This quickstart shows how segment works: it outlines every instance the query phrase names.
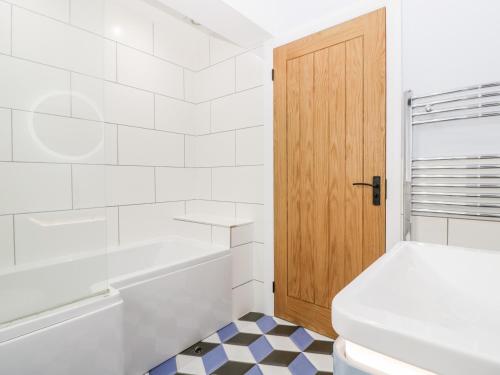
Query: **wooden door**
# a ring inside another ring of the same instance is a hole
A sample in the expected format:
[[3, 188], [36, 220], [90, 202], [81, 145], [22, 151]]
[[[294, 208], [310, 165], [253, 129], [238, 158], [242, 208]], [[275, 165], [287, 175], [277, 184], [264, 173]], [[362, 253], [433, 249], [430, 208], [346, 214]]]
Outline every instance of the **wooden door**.
[[[331, 321], [331, 303], [334, 296], [385, 251], [385, 59], [385, 10], [382, 9], [296, 41], [273, 50], [275, 75], [274, 91], [275, 215], [275, 315], [329, 336], [334, 336]], [[380, 206], [373, 205], [372, 188], [365, 186], [352, 186], [356, 182], [372, 182], [373, 176], [380, 176], [382, 183]]]

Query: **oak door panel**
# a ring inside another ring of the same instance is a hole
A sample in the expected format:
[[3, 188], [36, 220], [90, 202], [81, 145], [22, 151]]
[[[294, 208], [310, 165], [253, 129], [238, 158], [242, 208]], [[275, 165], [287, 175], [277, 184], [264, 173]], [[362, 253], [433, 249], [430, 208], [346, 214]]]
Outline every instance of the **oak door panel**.
[[382, 191], [381, 206], [373, 206], [371, 188], [351, 185], [355, 182], [371, 182], [373, 175], [385, 180], [385, 11], [382, 9], [275, 49], [274, 54], [275, 80], [274, 90], [275, 218], [275, 315], [330, 336], [335, 335], [331, 325], [331, 301], [338, 292], [384, 252], [385, 242], [385, 192]]

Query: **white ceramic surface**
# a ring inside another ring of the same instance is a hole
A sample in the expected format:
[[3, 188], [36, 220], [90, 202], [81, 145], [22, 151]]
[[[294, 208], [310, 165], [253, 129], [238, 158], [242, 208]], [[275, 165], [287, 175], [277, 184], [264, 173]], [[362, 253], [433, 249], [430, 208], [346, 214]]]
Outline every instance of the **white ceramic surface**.
[[[36, 288], [30, 282], [34, 272], [40, 273], [36, 280], [46, 280], [49, 286], [42, 285], [40, 290], [53, 290], [56, 283], [63, 279], [68, 280], [58, 294], [60, 300], [46, 299], [46, 308], [66, 301], [68, 295], [86, 296], [91, 281], [71, 276], [77, 273], [85, 273], [88, 278], [97, 277], [92, 273], [99, 269], [96, 265], [105, 265], [103, 258], [107, 258], [112, 293], [111, 298], [106, 296], [96, 297], [17, 321], [0, 327], [0, 374], [36, 374], [48, 375], [71, 374], [141, 375], [187, 347], [217, 331], [232, 320], [231, 261], [230, 251], [226, 248], [192, 240], [171, 237], [161, 241], [151, 241], [123, 247], [110, 251], [107, 255], [99, 253], [34, 268], [28, 267], [1, 276], [6, 286], [16, 284], [32, 292], [24, 304], [11, 298], [10, 309], [3, 310], [1, 318], [5, 320], [22, 315], [32, 310], [32, 305], [40, 306], [41, 301], [36, 299]], [[6, 301], [7, 287], [4, 294], [0, 288], [1, 301]]]
[[338, 334], [347, 340], [370, 349], [421, 368], [441, 374], [459, 375], [474, 374], [491, 375], [500, 373], [500, 346], [497, 341], [500, 336], [500, 297], [496, 290], [500, 282], [500, 252], [460, 248], [402, 241], [371, 266], [337, 295], [332, 304], [333, 325]]
[[167, 359], [221, 328], [231, 321], [231, 259], [229, 250], [218, 246], [212, 246], [195, 241], [174, 238], [161, 242], [154, 242], [109, 252], [109, 262], [110, 284], [118, 290], [124, 301], [124, 346], [126, 375], [142, 375]]
[[123, 375], [122, 320], [122, 301], [116, 290], [111, 293], [57, 309], [47, 313], [19, 321], [14, 324], [0, 327], [0, 374], [13, 374], [64, 375], [70, 374], [79, 375], [99, 374], [114, 375]]

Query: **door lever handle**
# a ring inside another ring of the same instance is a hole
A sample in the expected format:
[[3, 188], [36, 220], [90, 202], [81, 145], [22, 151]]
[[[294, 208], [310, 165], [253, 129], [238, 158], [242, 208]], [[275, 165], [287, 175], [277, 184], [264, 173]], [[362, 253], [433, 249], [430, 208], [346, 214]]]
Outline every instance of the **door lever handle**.
[[374, 185], [372, 184], [362, 182], [359, 182], [351, 184], [354, 186], [365, 186], [374, 187]]
[[373, 200], [373, 205], [378, 206], [380, 206], [381, 186], [381, 177], [379, 176], [373, 176], [373, 180], [372, 184], [363, 182], [356, 182], [351, 185], [356, 186], [367, 186], [372, 187], [373, 191], [373, 197], [372, 202]]

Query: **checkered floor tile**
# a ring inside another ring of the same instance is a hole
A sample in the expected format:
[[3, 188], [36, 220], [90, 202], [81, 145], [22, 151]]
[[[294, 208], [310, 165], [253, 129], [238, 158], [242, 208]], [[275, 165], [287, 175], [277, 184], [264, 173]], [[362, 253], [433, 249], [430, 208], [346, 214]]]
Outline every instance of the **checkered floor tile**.
[[194, 345], [150, 371], [148, 375], [204, 375], [208, 374], [225, 375], [275, 375], [286, 374], [301, 375], [332, 374], [333, 364], [332, 352], [333, 348], [333, 340], [280, 319], [259, 313], [252, 312], [223, 328], [213, 335]]

